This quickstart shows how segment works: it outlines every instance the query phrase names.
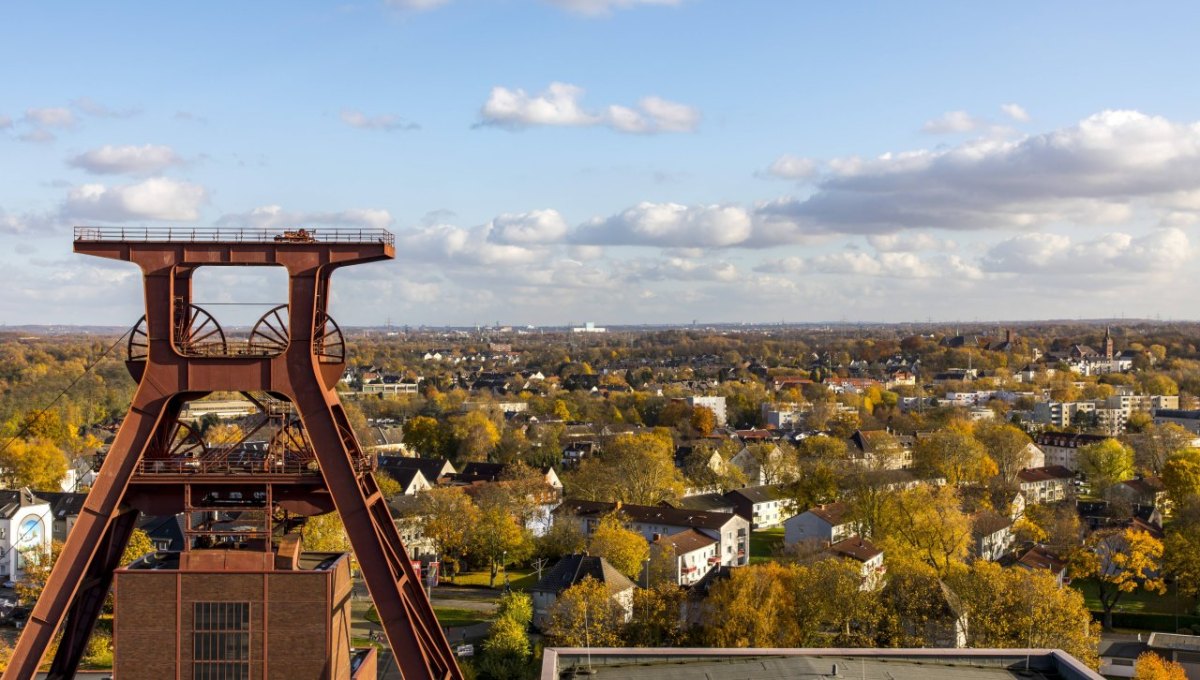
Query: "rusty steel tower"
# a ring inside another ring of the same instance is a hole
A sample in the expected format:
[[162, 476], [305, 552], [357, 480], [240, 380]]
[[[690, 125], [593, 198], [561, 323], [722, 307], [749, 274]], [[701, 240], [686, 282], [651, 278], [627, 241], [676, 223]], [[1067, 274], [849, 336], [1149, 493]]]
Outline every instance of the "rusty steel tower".
[[[73, 678], [140, 512], [152, 515], [184, 514], [185, 551], [178, 557], [183, 569], [255, 564], [269, 572], [273, 555], [295, 550], [296, 532], [308, 516], [338, 511], [399, 667], [405, 678], [461, 678], [461, 673], [405, 549], [372, 472], [373, 464], [355, 437], [335, 390], [346, 361], [343, 333], [328, 313], [330, 277], [339, 267], [394, 258], [394, 236], [383, 230], [324, 230], [314, 231], [134, 229], [77, 227], [73, 249], [78, 253], [135, 263], [143, 270], [145, 314], [128, 336], [126, 364], [138, 385], [132, 404], [106, 456], [75, 525], [18, 642], [3, 680], [32, 679], [57, 633], [63, 636], [51, 662], [49, 678]], [[245, 338], [228, 337], [216, 320], [192, 301], [191, 276], [201, 266], [279, 266], [287, 269], [288, 302], [267, 312]], [[269, 442], [248, 454], [245, 447], [210, 445], [179, 417], [184, 405], [215, 392], [239, 392], [259, 407]], [[215, 518], [236, 505], [244, 521], [232, 528]]]

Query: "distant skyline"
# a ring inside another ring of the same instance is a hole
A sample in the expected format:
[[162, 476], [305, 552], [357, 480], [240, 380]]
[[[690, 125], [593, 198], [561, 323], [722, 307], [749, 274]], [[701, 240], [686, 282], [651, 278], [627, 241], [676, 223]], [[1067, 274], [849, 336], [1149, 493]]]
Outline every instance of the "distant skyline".
[[[334, 276], [333, 315], [345, 326], [535, 325], [833, 321], [866, 322], [1100, 318], [1197, 319], [1196, 231], [1200, 213], [1200, 95], [1194, 91], [1193, 27], [1200, 24], [1200, 7], [1188, 2], [1164, 5], [918, 2], [876, 6], [709, 0], [394, 0], [363, 2], [269, 2], [222, 6], [140, 2], [93, 4], [9, 3], [0, 57], [0, 260], [6, 284], [0, 307], [5, 324], [130, 325], [142, 312], [137, 269], [71, 254], [71, 225], [385, 227], [397, 235], [397, 261], [349, 269]], [[198, 275], [200, 302], [281, 302], [283, 278], [224, 268]], [[255, 308], [217, 307], [214, 313], [229, 325], [251, 322]]]

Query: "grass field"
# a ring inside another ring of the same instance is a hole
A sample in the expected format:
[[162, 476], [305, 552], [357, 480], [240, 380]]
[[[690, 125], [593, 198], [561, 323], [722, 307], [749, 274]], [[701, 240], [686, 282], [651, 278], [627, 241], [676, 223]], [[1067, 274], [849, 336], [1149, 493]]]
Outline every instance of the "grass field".
[[782, 547], [784, 536], [784, 528], [780, 526], [769, 529], [756, 530], [751, 532], [750, 543], [750, 564], [756, 564], [771, 561], [774, 557], [778, 549]]
[[[509, 568], [508, 573], [511, 587], [515, 590], [527, 590], [536, 584], [537, 576], [536, 571], [520, 568]], [[442, 579], [441, 584], [446, 585], [489, 586], [490, 574], [487, 570], [476, 572], [463, 572], [458, 574], [452, 583], [447, 579]], [[497, 576], [495, 586], [498, 590], [503, 588], [504, 582], [504, 573], [502, 570]]]
[[473, 625], [487, 620], [482, 612], [456, 608], [434, 607], [434, 610], [440, 624], [446, 627], [463, 627]]
[[[1181, 597], [1177, 601], [1172, 590], [1163, 595], [1138, 590], [1132, 593], [1124, 593], [1113, 611], [1120, 612], [1153, 613], [1160, 614], [1190, 614], [1194, 609], [1196, 604], [1191, 598]], [[1095, 581], [1091, 579], [1076, 579], [1071, 586], [1083, 592], [1088, 608], [1094, 611], [1102, 611]]]

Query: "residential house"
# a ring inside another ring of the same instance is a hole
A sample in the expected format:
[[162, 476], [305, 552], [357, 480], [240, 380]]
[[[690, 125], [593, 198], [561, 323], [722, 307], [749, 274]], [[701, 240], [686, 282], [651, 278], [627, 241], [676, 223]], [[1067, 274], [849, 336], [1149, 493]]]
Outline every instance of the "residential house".
[[1166, 490], [1162, 478], [1155, 476], [1147, 476], [1124, 481], [1112, 488], [1111, 493], [1116, 497], [1127, 501], [1135, 506], [1155, 508], [1166, 511], [1168, 502]]
[[752, 530], [771, 528], [779, 525], [786, 519], [795, 514], [791, 501], [784, 496], [779, 485], [748, 487], [727, 492], [725, 496], [733, 506], [736, 513], [750, 521]]
[[884, 563], [884, 551], [869, 541], [858, 536], [853, 536], [834, 543], [829, 546], [829, 552], [834, 555], [855, 561], [861, 565], [860, 571], [863, 581], [862, 590], [873, 590], [881, 584], [886, 570]]
[[878, 469], [904, 469], [911, 468], [913, 463], [912, 451], [916, 438], [910, 435], [899, 435], [886, 430], [856, 430], [847, 440], [847, 452], [853, 460], [863, 466]]
[[184, 531], [185, 515], [181, 513], [176, 515], [154, 516], [141, 516], [137, 523], [137, 527], [146, 533], [155, 547], [155, 551], [182, 551], [185, 547], [185, 536]]
[[411, 496], [428, 489], [432, 486], [419, 469], [415, 468], [394, 468], [387, 474], [401, 486], [401, 494]]
[[440, 478], [451, 476], [455, 474], [456, 470], [448, 460], [440, 458], [415, 458], [396, 456], [378, 456], [378, 468], [391, 476], [397, 476], [401, 470], [414, 469], [420, 470], [426, 481], [435, 485]]
[[651, 543], [652, 558], [665, 550], [673, 556], [675, 583], [683, 587], [691, 586], [705, 576], [709, 570], [719, 567], [718, 544], [717, 540], [694, 529], [687, 529], [668, 536], [661, 536]]
[[0, 575], [6, 576], [8, 580], [18, 580], [22, 575], [26, 554], [37, 552], [49, 554], [52, 541], [52, 518], [50, 504], [26, 487], [18, 490], [0, 490]]
[[[491, 482], [501, 481], [509, 466], [503, 463], [472, 462], [466, 464], [461, 471], [455, 477], [456, 481], [467, 483], [471, 483], [480, 481]], [[545, 482], [549, 487], [561, 491], [563, 486], [553, 467], [546, 466], [539, 470]]]
[[849, 507], [845, 502], [838, 502], [821, 505], [809, 509], [784, 521], [785, 532], [784, 545], [791, 546], [802, 541], [817, 541], [823, 544], [832, 544], [850, 537], [855, 534], [853, 523], [849, 520]]
[[996, 561], [1011, 551], [1015, 542], [1012, 519], [1008, 516], [991, 511], [982, 511], [971, 516], [972, 532], [972, 553], [975, 559], [991, 561]]
[[736, 506], [726, 494], [714, 492], [685, 495], [679, 502], [670, 506], [690, 509], [731, 514], [736, 512]]
[[1072, 494], [1072, 485], [1075, 478], [1075, 473], [1060, 464], [1051, 466], [1022, 469], [1017, 475], [1017, 479], [1020, 490], [1028, 503], [1037, 504], [1055, 503], [1068, 499]]
[[50, 503], [52, 522], [52, 537], [54, 541], [64, 541], [81, 513], [83, 505], [87, 497], [87, 493], [49, 492], [37, 492], [37, 496]]
[[1200, 410], [1162, 409], [1156, 409], [1152, 412], [1153, 422], [1158, 425], [1168, 424], [1169, 423], [1178, 425], [1200, 437]]
[[621, 606], [625, 613], [625, 621], [632, 619], [633, 605], [633, 592], [637, 585], [618, 571], [602, 557], [577, 554], [564, 557], [549, 570], [530, 590], [533, 603], [533, 625], [541, 629], [547, 622], [550, 609], [564, 590], [589, 578], [595, 579], [605, 586], [611, 598]]
[[1104, 441], [1110, 437], [1101, 435], [1066, 433], [1056, 433], [1040, 433], [1034, 437], [1034, 443], [1045, 453], [1045, 461], [1047, 466], [1062, 466], [1075, 473], [1080, 470], [1077, 451], [1081, 447]]
[[1012, 566], [1029, 570], [1047, 570], [1055, 579], [1057, 584], [1061, 587], [1069, 583], [1067, 561], [1043, 546], [1034, 546], [1022, 554], [1013, 562]]
[[620, 515], [627, 527], [642, 534], [647, 541], [652, 541], [656, 535], [671, 535], [687, 529], [694, 529], [717, 540], [718, 546], [719, 564], [726, 566], [743, 566], [749, 563], [749, 521], [736, 514], [712, 512], [665, 506], [648, 506], [576, 500], [567, 500], [554, 510], [555, 521], [575, 521], [586, 536], [593, 533], [602, 518], [615, 512]]
[[[788, 461], [779, 445], [768, 444], [748, 444], [730, 459], [729, 463], [741, 470], [745, 475], [749, 486], [759, 486], [777, 483], [797, 473], [794, 461]], [[766, 449], [751, 449], [752, 446], [766, 446]]]
[[726, 398], [723, 396], [694, 396], [687, 399], [688, 405], [694, 408], [699, 407], [707, 408], [712, 411], [715, 417], [715, 422], [718, 427], [724, 427], [727, 423], [727, 415]]

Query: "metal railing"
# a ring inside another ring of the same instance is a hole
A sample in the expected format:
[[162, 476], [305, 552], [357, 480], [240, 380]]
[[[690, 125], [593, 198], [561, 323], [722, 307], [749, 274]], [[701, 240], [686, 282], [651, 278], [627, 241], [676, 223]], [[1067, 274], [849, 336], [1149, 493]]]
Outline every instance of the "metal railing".
[[339, 243], [357, 244], [374, 243], [394, 245], [396, 239], [392, 233], [384, 229], [348, 229], [340, 228], [318, 229], [190, 228], [158, 227], [145, 227], [137, 228], [76, 226], [74, 230], [74, 240], [86, 242], [156, 242], [211, 243], [279, 243], [284, 244]]
[[[287, 461], [269, 462], [261, 459], [251, 460], [160, 459], [140, 460], [135, 471], [135, 475], [276, 475], [309, 476], [321, 477], [320, 469], [316, 461]], [[357, 472], [365, 472], [373, 470], [373, 460], [364, 457], [355, 459], [354, 464]]]

